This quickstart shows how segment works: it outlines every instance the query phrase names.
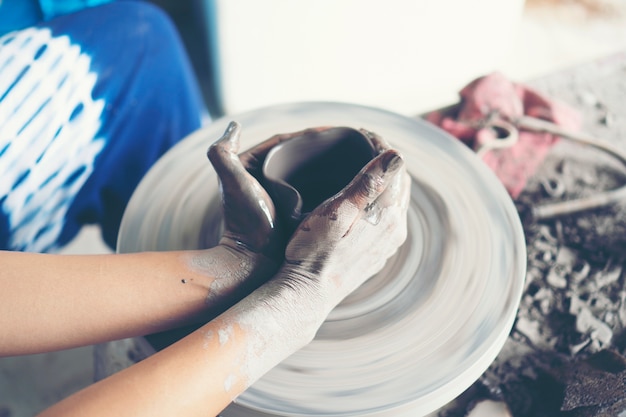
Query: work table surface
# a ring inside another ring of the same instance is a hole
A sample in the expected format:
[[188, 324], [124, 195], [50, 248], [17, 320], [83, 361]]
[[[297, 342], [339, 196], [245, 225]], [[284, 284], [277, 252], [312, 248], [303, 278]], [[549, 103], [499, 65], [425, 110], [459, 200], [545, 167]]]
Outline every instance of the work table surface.
[[[462, 416], [472, 404], [487, 399], [506, 402], [513, 416], [616, 416], [626, 412], [626, 236], [626, 202], [585, 212], [538, 221], [529, 217], [532, 207], [536, 205], [582, 197], [626, 185], [626, 167], [622, 162], [602, 151], [561, 139], [551, 150], [548, 156], [515, 203], [523, 220], [528, 252], [528, 269], [524, 292], [515, 324], [506, 344], [494, 363], [480, 379], [458, 399], [455, 406], [440, 412], [440, 416]], [[564, 102], [580, 112], [582, 119], [581, 130], [616, 146], [626, 153], [626, 52], [564, 70], [525, 83], [550, 98]]]

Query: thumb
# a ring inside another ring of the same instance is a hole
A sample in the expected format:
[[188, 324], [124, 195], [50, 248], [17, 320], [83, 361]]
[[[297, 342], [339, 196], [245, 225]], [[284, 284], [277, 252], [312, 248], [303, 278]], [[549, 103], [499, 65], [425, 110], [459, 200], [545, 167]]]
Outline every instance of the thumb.
[[237, 154], [239, 147], [240, 125], [235, 122], [230, 122], [225, 132], [222, 137], [208, 148], [207, 155], [225, 189], [239, 188], [242, 178], [242, 174], [245, 170]]
[[404, 163], [403, 159], [397, 151], [393, 150], [387, 150], [379, 155], [367, 164], [345, 189], [345, 197], [349, 200], [360, 210], [364, 210], [369, 206], [384, 192], [400, 170]]

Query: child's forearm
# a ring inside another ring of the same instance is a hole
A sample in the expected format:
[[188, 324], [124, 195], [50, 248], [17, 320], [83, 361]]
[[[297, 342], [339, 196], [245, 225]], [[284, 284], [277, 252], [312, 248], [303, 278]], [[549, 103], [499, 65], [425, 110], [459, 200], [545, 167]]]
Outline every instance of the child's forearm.
[[205, 251], [171, 252], [151, 252], [131, 254], [91, 255], [54, 255], [8, 252], [0, 252], [0, 325], [3, 335], [0, 345], [0, 356], [34, 353], [91, 344], [161, 331], [204, 318], [209, 313], [225, 309], [273, 272], [264, 261], [242, 260], [241, 255], [228, 248], [218, 246]]
[[328, 312], [328, 304], [320, 300], [321, 293], [304, 285], [284, 286], [279, 277], [265, 284], [214, 320], [167, 348], [134, 365], [71, 396], [43, 413], [40, 417], [102, 416], [165, 417], [176, 415], [205, 417], [216, 415], [251, 384], [288, 356], [310, 341]]

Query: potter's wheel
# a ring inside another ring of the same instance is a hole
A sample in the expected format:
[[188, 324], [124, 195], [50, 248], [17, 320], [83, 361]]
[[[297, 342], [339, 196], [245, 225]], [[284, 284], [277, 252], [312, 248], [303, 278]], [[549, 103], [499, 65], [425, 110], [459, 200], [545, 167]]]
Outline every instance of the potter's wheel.
[[126, 210], [120, 230], [118, 252], [189, 249], [213, 246], [219, 234], [220, 208], [217, 178], [205, 155], [208, 146], [222, 135], [229, 121], [236, 120], [242, 124], [241, 147], [242, 151], [277, 133], [285, 133], [323, 125], [363, 127], [381, 135], [403, 154], [409, 172], [413, 179], [407, 241], [382, 272], [367, 282], [332, 312], [312, 343], [290, 357], [258, 381], [223, 412], [223, 416], [418, 416], [430, 413], [453, 399], [472, 384], [492, 362], [506, 340], [516, 314], [525, 274], [526, 257], [523, 233], [515, 208], [501, 184], [474, 154], [445, 133], [425, 122], [372, 108], [336, 103], [303, 103], [271, 107], [219, 120], [191, 135], [173, 148], [150, 170], [135, 192]]

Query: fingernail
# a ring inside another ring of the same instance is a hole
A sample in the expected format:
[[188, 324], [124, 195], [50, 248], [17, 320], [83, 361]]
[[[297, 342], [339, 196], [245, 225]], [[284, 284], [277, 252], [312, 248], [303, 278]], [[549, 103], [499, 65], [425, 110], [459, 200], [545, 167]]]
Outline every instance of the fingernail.
[[360, 128], [359, 131], [364, 135], [369, 138], [372, 138], [374, 136], [372, 132], [364, 128]]
[[382, 163], [383, 172], [387, 173], [390, 172], [394, 172], [399, 169], [402, 164], [402, 160], [401, 156], [394, 152], [391, 152], [383, 156]]
[[231, 121], [227, 127], [226, 132], [229, 133], [236, 129], [239, 125], [236, 121]]
[[236, 132], [239, 128], [239, 124], [235, 121], [231, 121], [228, 126], [225, 132], [225, 136], [229, 139], [227, 140], [232, 141], [236, 139]]

